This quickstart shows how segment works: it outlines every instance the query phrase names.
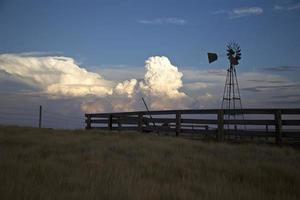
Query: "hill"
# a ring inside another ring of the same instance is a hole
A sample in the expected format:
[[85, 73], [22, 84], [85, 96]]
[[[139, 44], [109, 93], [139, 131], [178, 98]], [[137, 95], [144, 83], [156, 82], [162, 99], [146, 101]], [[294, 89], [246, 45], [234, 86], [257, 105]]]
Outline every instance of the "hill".
[[288, 147], [279, 148], [272, 146], [249, 144], [241, 144], [237, 145], [221, 143], [196, 141], [170, 137], [160, 137], [148, 134], [87, 131], [81, 130], [73, 131], [27, 128], [17, 127], [0, 127], [0, 199], [139, 199], [300, 199], [300, 154], [299, 150]]

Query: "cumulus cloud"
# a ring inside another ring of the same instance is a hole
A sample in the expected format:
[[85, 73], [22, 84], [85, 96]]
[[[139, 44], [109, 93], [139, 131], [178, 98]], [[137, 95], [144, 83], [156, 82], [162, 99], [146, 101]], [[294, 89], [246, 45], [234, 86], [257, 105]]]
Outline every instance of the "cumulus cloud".
[[137, 80], [135, 79], [130, 79], [132, 80], [127, 80], [122, 83], [120, 83], [115, 87], [114, 92], [118, 95], [123, 95], [125, 94], [128, 98], [132, 98], [135, 91], [136, 86], [137, 84]]
[[172, 65], [167, 57], [150, 57], [146, 62], [146, 67], [145, 65], [146, 71], [144, 82], [140, 82], [140, 88], [146, 92], [144, 93], [148, 93], [152, 95], [163, 96], [170, 98], [180, 98], [186, 95], [178, 90], [182, 87], [182, 81], [181, 79], [183, 75], [181, 72], [179, 72], [177, 67]]
[[[150, 109], [158, 110], [159, 109], [184, 108], [188, 107], [188, 104], [191, 102], [188, 96], [184, 93], [179, 90], [182, 88], [182, 78], [183, 74], [179, 72], [177, 67], [171, 64], [168, 58], [163, 56], [156, 56], [148, 58], [145, 62], [145, 68], [146, 72], [143, 80], [138, 82], [136, 79], [127, 80], [121, 83], [118, 83], [109, 99], [110, 103], [107, 107], [114, 111], [128, 111], [138, 109], [144, 109], [141, 101], [141, 97], [146, 97], [149, 104]], [[103, 98], [99, 98], [91, 102], [91, 101], [84, 104], [83, 109], [86, 111], [94, 110], [90, 108], [96, 108], [101, 104], [107, 104]]]
[[[68, 97], [68, 101], [75, 101], [81, 105], [81, 110], [88, 113], [99, 112], [146, 110], [140, 98], [145, 98], [148, 105], [151, 110], [196, 108], [211, 107], [219, 107], [223, 92], [226, 70], [199, 70], [184, 68], [181, 72], [167, 57], [157, 56], [148, 58], [145, 62], [145, 71], [143, 76], [141, 70], [136, 77], [130, 77], [135, 74], [130, 73], [121, 81], [113, 78], [113, 81], [106, 79], [110, 77], [110, 72], [107, 70], [104, 77], [98, 73], [88, 71], [78, 65], [74, 59], [60, 56], [54, 56], [15, 54], [2, 54], [0, 57], [0, 81], [10, 84], [15, 82], [17, 84], [10, 88], [2, 85], [0, 91], [16, 90], [15, 88], [21, 85], [25, 85], [22, 91], [22, 95], [29, 96], [33, 94], [41, 95], [44, 98], [56, 96], [55, 101]], [[259, 72], [238, 72], [239, 82], [242, 94], [243, 102], [245, 102], [246, 107], [250, 106], [254, 107], [258, 105], [270, 106], [274, 105], [269, 102], [276, 93], [277, 96], [279, 87], [282, 96], [290, 96], [299, 92], [299, 83], [291, 81], [285, 76]], [[113, 73], [117, 73], [116, 69], [111, 69]], [[294, 102], [298, 96], [292, 99]], [[255, 92], [255, 99], [252, 97]]]
[[106, 110], [121, 111], [127, 111], [141, 108], [141, 96], [146, 97], [149, 102], [149, 108], [155, 109], [185, 108], [188, 101], [188, 96], [180, 90], [182, 86], [182, 78], [183, 74], [179, 72], [177, 67], [171, 64], [168, 58], [158, 56], [147, 59], [145, 63], [145, 68], [146, 72], [143, 80], [131, 79], [120, 82], [106, 80], [98, 73], [90, 72], [78, 65], [73, 58], [58, 56], [45, 56], [40, 54], [35, 56], [31, 54], [2, 54], [0, 57], [0, 68], [3, 76], [9, 75], [11, 79], [31, 87], [38, 93], [45, 94], [50, 97], [61, 98], [80, 98], [85, 99], [81, 107], [85, 112], [97, 111], [102, 112]]
[[0, 70], [12, 76], [16, 80], [40, 90], [49, 95], [73, 97], [85, 96], [87, 95], [104, 96], [112, 94], [112, 82], [105, 80], [97, 73], [89, 72], [83, 68], [79, 67], [77, 63], [72, 58], [59, 56], [29, 56], [21, 54], [2, 54], [0, 57]]

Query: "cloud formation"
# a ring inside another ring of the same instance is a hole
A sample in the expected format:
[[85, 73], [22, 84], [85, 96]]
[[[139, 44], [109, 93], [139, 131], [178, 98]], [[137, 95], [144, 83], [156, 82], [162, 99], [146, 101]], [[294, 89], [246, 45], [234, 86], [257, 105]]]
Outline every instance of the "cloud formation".
[[99, 74], [87, 71], [86, 69], [79, 67], [77, 63], [72, 58], [59, 56], [29, 56], [21, 54], [2, 54], [0, 57], [0, 70], [10, 75], [17, 81], [21, 82], [49, 95], [58, 96], [77, 97], [89, 95], [104, 96], [112, 94], [112, 82], [103, 79]]
[[77, 64], [72, 58], [59, 56], [45, 56], [39, 55], [37, 56], [21, 54], [2, 54], [0, 57], [0, 69], [5, 76], [9, 75], [15, 81], [31, 87], [40, 94], [45, 94], [50, 97], [61, 98], [85, 98], [90, 100], [83, 102], [82, 109], [87, 112], [92, 111], [103, 111], [107, 110], [122, 111], [135, 110], [140, 104], [141, 96], [148, 97], [150, 109], [166, 109], [174, 107], [186, 107], [188, 96], [180, 90], [182, 86], [182, 78], [183, 74], [179, 72], [177, 67], [171, 64], [168, 58], [161, 56], [151, 57], [145, 61], [145, 66], [146, 72], [143, 80], [139, 81], [135, 79], [126, 80], [122, 82], [115, 82], [104, 79], [100, 74], [88, 71]]
[[231, 10], [223, 10], [215, 11], [214, 14], [224, 14], [228, 15], [229, 20], [230, 19], [243, 18], [241, 17], [255, 16], [263, 14], [263, 8], [259, 7], [246, 7], [242, 8], [235, 8]]
[[[113, 111], [117, 112], [139, 110], [146, 110], [140, 98], [144, 97], [148, 105], [151, 110], [198, 108], [215, 108], [219, 106], [222, 97], [225, 79], [226, 70], [199, 70], [184, 68], [181, 72], [167, 57], [161, 56], [149, 57], [145, 62], [145, 72], [138, 71], [137, 76], [133, 77], [134, 73], [129, 73], [121, 80], [117, 77], [108, 80], [106, 79], [113, 77], [109, 74], [116, 74], [118, 69], [106, 69], [103, 74], [99, 68], [100, 73], [90, 72], [78, 65], [74, 59], [60, 56], [52, 56], [16, 54], [2, 54], [0, 57], [0, 81], [3, 83], [12, 84], [14, 87], [9, 87], [2, 83], [0, 90], [7, 92], [11, 91], [16, 93], [16, 88], [23, 85], [25, 89], [18, 95], [30, 96], [37, 98], [49, 99], [54, 101], [67, 100], [71, 102], [76, 102], [83, 112], [109, 112]], [[300, 93], [299, 84], [282, 75], [259, 72], [238, 72], [239, 84], [241, 89], [243, 101], [246, 107], [269, 106], [276, 106], [269, 101], [276, 95], [287, 96], [294, 102], [298, 99], [300, 103], [299, 96], [291, 96]], [[274, 71], [291, 70], [285, 67], [283, 68], [272, 68], [268, 70]], [[282, 98], [282, 105], [290, 105], [284, 103], [286, 99]], [[252, 97], [255, 92], [255, 98]]]
[[144, 19], [142, 20], [138, 20], [139, 23], [144, 24], [167, 24], [180, 25], [184, 25], [188, 22], [184, 19], [183, 19], [175, 17], [170, 17], [168, 18], [159, 18], [148, 20]]
[[137, 109], [145, 110], [141, 101], [141, 97], [145, 97], [149, 104], [150, 109], [159, 110], [157, 109], [187, 108], [191, 101], [189, 97], [184, 93], [180, 91], [182, 84], [182, 78], [183, 74], [179, 72], [177, 67], [171, 64], [168, 58], [163, 56], [162, 57], [157, 56], [148, 58], [145, 62], [145, 68], [146, 72], [143, 80], [138, 82], [136, 79], [127, 80], [121, 83], [118, 83], [114, 89], [112, 95], [105, 99], [101, 98], [96, 99], [83, 103], [82, 109], [87, 112], [94, 111], [103, 111], [103, 103], [108, 110], [119, 111], [129, 111]]
[[179, 72], [177, 67], [172, 65], [167, 57], [151, 57], [145, 62], [146, 66], [145, 67], [147, 71], [145, 75], [144, 82], [140, 82], [140, 86], [141, 90], [148, 94], [160, 96], [165, 96], [169, 98], [180, 98], [186, 95], [178, 90], [182, 87], [182, 81], [181, 79], [183, 75], [181, 72]]
[[300, 2], [286, 5], [275, 5], [273, 9], [276, 11], [291, 11], [300, 9], [300, 3], [298, 3]]
[[294, 66], [279, 66], [275, 67], [267, 67], [263, 69], [263, 70], [275, 72], [285, 72], [296, 71], [300, 69], [300, 67]]

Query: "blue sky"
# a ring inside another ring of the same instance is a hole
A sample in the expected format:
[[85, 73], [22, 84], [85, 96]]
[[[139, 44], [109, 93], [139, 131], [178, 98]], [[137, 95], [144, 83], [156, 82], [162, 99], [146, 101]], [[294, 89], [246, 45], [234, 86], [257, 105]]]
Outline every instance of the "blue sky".
[[[233, 39], [241, 44], [243, 52], [243, 68], [250, 70], [254, 67], [266, 67], [288, 65], [299, 65], [300, 61], [299, 55], [300, 49], [300, 9], [284, 10], [289, 6], [299, 5], [300, 1], [276, 0], [241, 0], [211, 0], [207, 1], [189, 0], [162, 0], [158, 1], [154, 0], [149, 1], [139, 0], [134, 1], [126, 0], [119, 1], [115, 0], [91, 0], [87, 1], [69, 0], [53, 0], [49, 1], [41, 0], [1, 0], [0, 7], [0, 21], [1, 25], [0, 40], [1, 45], [0, 49], [1, 53], [14, 52], [49, 52], [74, 57], [88, 67], [104, 65], [127, 65], [138, 66], [142, 65], [145, 59], [153, 55], [166, 55], [175, 63], [181, 67], [189, 66], [194, 67], [206, 67], [206, 51], [214, 51], [223, 53], [225, 44]], [[262, 12], [250, 12], [240, 16], [231, 17], [230, 13], [237, 9], [247, 9], [252, 8], [260, 8]], [[183, 19], [183, 23], [167, 21], [172, 18], [178, 21]], [[226, 65], [221, 60], [218, 66]], [[275, 6], [282, 6], [282, 9], [275, 9]], [[147, 21], [151, 23], [141, 23]]]
[[[27, 107], [35, 108], [39, 103], [53, 112], [82, 116], [84, 112], [124, 111], [142, 109], [141, 96], [145, 96], [151, 109], [212, 108], [219, 107], [229, 60], [225, 56], [226, 44], [231, 41], [237, 41], [242, 49], [242, 59], [238, 68], [238, 73], [244, 107], [300, 107], [300, 0], [150, 0], [0, 0], [0, 110], [10, 108], [17, 110]], [[219, 61], [209, 65], [207, 61], [207, 52], [215, 52], [219, 54]]]

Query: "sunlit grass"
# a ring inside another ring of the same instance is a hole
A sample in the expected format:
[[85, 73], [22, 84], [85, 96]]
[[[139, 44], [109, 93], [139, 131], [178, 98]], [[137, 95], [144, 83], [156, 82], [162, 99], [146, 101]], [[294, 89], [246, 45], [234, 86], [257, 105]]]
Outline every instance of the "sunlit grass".
[[0, 199], [300, 199], [300, 151], [286, 147], [281, 148], [261, 145], [250, 144], [236, 145], [220, 143], [195, 141], [172, 137], [160, 137], [153, 135], [130, 133], [115, 133], [91, 131], [63, 131], [55, 130], [9, 127], [0, 127]]

